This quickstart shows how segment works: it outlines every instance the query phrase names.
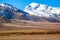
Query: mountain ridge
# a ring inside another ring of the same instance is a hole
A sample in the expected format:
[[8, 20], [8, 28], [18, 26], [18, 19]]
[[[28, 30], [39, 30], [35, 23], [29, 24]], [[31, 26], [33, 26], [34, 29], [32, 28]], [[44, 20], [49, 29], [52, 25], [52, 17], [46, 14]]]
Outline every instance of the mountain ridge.
[[[30, 13], [27, 12], [28, 10], [26, 11], [21, 10], [13, 6], [14, 5], [6, 4], [6, 3], [0, 3], [0, 17], [3, 17], [5, 20], [11, 20], [11, 19], [28, 20], [28, 21], [38, 21], [39, 22], [39, 21], [60, 22], [60, 18], [58, 18], [58, 16], [60, 17], [60, 15], [56, 15], [56, 18], [52, 16], [52, 17], [45, 17], [45, 16], [36, 16], [36, 15], [30, 15]], [[31, 12], [34, 10], [31, 10]], [[46, 13], [44, 15], [46, 15]], [[35, 14], [35, 13], [33, 12]], [[36, 4], [37, 5], [37, 4]], [[36, 7], [37, 8], [37, 7]], [[35, 10], [34, 11], [35, 11]]]
[[44, 4], [32, 3], [28, 5], [27, 5], [24, 10], [25, 11], [29, 13], [31, 15], [39, 16], [44, 17], [51, 17], [56, 18], [60, 18], [60, 8], [49, 6]]

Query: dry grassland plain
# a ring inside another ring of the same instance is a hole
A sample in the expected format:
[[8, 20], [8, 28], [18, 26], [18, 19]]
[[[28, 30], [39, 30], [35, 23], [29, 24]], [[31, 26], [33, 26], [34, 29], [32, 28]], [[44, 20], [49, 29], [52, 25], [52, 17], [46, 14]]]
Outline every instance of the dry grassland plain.
[[39, 22], [25, 21], [21, 21], [23, 20], [15, 22], [9, 23], [4, 23], [1, 25], [0, 26], [0, 40], [60, 40], [60, 23], [54, 22], [56, 23], [51, 22], [53, 23], [49, 22]]

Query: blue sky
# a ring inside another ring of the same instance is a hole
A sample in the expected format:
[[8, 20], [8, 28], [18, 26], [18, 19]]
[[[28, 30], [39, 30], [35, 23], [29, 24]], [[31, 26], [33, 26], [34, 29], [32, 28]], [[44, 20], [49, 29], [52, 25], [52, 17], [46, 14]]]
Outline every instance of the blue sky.
[[16, 7], [22, 10], [23, 10], [25, 6], [33, 2], [41, 4], [44, 4], [55, 7], [60, 7], [60, 0], [0, 0], [0, 2], [11, 4]]

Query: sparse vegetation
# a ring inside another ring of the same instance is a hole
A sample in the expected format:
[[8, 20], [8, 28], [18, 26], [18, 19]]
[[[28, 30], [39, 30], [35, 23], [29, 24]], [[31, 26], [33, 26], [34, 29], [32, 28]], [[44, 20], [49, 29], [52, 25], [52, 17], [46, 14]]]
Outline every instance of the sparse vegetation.
[[0, 23], [6, 22], [5, 21], [1, 16], [0, 18]]
[[46, 34], [44, 35], [50, 34], [48, 35], [53, 34], [60, 34], [60, 31], [52, 31], [48, 30], [50, 31], [44, 30], [34, 30], [36, 31], [32, 30], [13, 30], [15, 31], [11, 30], [13, 31], [0, 31], [0, 36], [8, 36], [15, 35], [13, 36], [22, 35], [43, 35]]
[[9, 23], [11, 21], [2, 17], [0, 17], [0, 23]]

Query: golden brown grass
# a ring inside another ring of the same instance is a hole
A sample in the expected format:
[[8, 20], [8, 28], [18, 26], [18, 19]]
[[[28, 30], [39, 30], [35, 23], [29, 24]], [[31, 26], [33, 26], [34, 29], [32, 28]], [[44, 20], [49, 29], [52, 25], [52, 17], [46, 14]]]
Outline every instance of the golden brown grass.
[[5, 31], [0, 31], [0, 36], [4, 36], [17, 35], [38, 35], [51, 34], [60, 34], [60, 31], [54, 30], [3, 30]]
[[54, 22], [56, 23], [50, 22], [37, 22], [31, 21], [19, 20], [15, 20], [17, 21], [13, 21], [10, 23], [3, 23], [0, 27], [0, 40], [60, 40], [60, 23]]
[[7, 36], [0, 36], [0, 40], [60, 40], [60, 34], [53, 34], [51, 35], [21, 35], [19, 36], [20, 35], [13, 36], [15, 35]]
[[[3, 23], [2, 26], [3, 26], [1, 31], [0, 32], [1, 37], [3, 35], [22, 35], [20, 34], [24, 35], [28, 35], [26, 34], [30, 35], [34, 35], [47, 34], [60, 34], [60, 23], [54, 22], [56, 23], [50, 22], [37, 22], [31, 21], [19, 20], [14, 21], [16, 22], [8, 23]], [[1, 29], [1, 28], [0, 27], [0, 29]]]

